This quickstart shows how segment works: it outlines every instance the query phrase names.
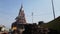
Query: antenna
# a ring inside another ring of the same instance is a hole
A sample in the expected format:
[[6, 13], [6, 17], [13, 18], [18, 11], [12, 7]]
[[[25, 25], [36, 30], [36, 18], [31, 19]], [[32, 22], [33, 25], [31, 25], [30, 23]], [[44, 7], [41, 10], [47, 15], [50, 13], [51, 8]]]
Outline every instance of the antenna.
[[52, 4], [53, 14], [55, 20], [55, 12], [54, 7], [53, 0], [51, 0]]
[[32, 13], [32, 24], [33, 22], [33, 11]]

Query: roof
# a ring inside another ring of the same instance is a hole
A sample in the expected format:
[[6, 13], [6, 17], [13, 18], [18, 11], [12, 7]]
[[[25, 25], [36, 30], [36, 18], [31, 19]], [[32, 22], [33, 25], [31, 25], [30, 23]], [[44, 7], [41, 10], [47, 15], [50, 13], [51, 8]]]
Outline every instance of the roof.
[[60, 16], [51, 21], [45, 24], [41, 25], [41, 26], [49, 28], [60, 31]]

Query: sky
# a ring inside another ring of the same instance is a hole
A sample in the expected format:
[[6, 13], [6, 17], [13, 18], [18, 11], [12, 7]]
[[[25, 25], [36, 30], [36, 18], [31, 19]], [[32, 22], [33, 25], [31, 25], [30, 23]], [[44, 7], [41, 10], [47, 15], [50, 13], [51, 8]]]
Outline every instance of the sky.
[[[21, 2], [23, 5], [24, 10], [27, 23], [32, 23], [32, 11], [33, 13], [33, 21], [34, 23], [38, 23], [38, 21], [44, 21], [46, 23], [54, 19], [53, 15], [52, 8], [51, 0], [0, 0], [0, 26], [1, 24], [7, 26], [5, 27], [10, 27], [13, 22], [15, 22], [15, 18], [18, 16], [19, 10], [21, 6]], [[54, 4], [54, 6], [56, 18], [59, 16], [60, 16], [60, 0], [53, 0]]]

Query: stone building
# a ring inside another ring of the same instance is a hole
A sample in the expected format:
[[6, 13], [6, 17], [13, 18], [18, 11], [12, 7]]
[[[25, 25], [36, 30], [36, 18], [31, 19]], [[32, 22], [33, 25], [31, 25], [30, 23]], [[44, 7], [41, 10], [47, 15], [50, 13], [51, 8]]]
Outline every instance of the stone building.
[[16, 21], [12, 23], [11, 29], [14, 31], [17, 31], [15, 30], [19, 31], [20, 34], [22, 34], [22, 31], [24, 31], [24, 24], [26, 24], [25, 13], [24, 12], [23, 5], [21, 3], [21, 8], [20, 8], [18, 16], [15, 18]]

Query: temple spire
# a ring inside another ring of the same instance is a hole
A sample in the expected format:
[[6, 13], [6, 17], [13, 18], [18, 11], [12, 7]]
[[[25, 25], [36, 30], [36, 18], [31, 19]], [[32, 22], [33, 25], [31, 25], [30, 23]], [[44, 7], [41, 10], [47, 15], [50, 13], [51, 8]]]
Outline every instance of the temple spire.
[[21, 6], [20, 10], [23, 10], [21, 11], [25, 10], [23, 8], [23, 4], [21, 4]]
[[21, 8], [20, 8], [18, 16], [16, 17], [16, 21], [20, 23], [26, 23], [25, 14], [23, 9], [23, 5], [21, 3]]

